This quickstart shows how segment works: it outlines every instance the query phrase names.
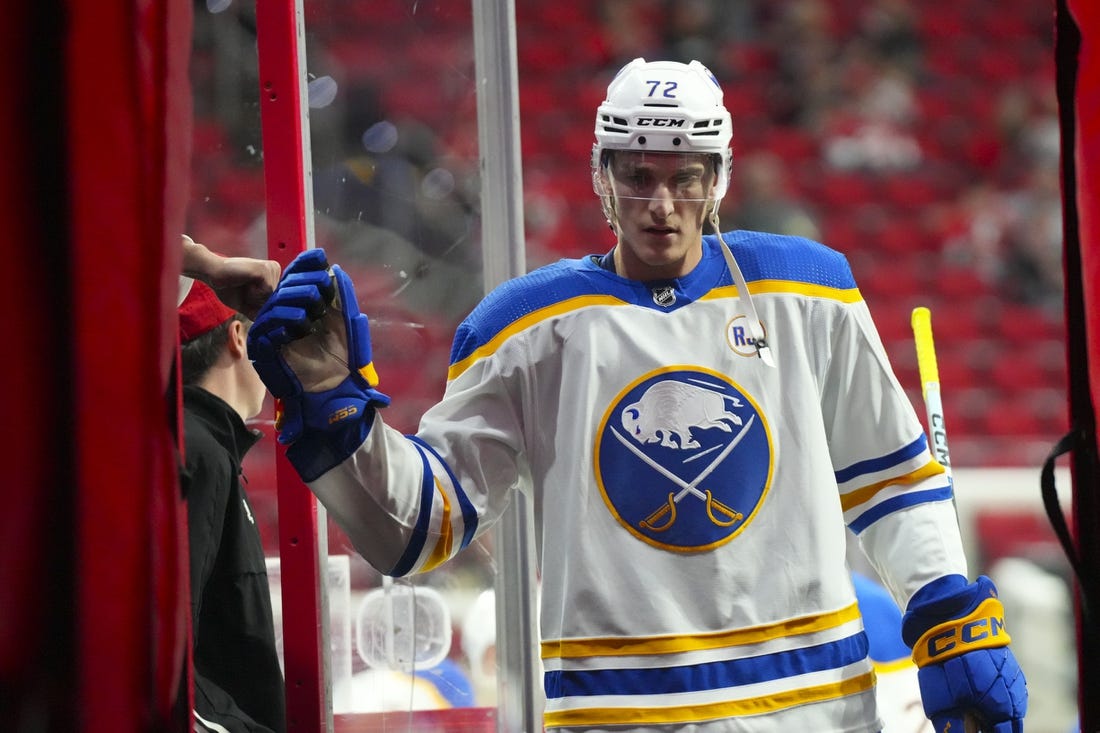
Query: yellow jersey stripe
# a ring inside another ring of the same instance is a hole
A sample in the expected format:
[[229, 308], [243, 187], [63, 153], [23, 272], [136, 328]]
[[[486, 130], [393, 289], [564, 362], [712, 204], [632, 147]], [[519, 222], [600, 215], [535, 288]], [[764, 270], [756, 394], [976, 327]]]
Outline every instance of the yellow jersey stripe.
[[451, 556], [453, 544], [453, 534], [450, 521], [451, 507], [449, 499], [442, 487], [438, 477], [433, 477], [435, 484], [436, 490], [442, 499], [443, 505], [440, 534], [431, 555], [420, 572], [425, 572], [438, 566], [444, 562]]
[[908, 483], [913, 483], [936, 475], [943, 474], [945, 470], [937, 461], [931, 460], [922, 467], [901, 476], [874, 483], [841, 496], [841, 507], [845, 512], [870, 500], [880, 491], [889, 486]]
[[869, 672], [847, 680], [745, 699], [693, 705], [677, 706], [613, 708], [586, 708], [546, 712], [543, 720], [547, 728], [577, 726], [620, 725], [657, 725], [678, 724], [768, 713], [800, 705], [844, 697], [871, 689], [875, 681], [874, 672]]
[[517, 333], [531, 327], [541, 321], [575, 310], [591, 306], [600, 305], [608, 306], [627, 305], [625, 301], [615, 297], [606, 295], [586, 295], [568, 299], [534, 311], [516, 320], [503, 329], [485, 344], [460, 361], [451, 365], [448, 370], [448, 380], [453, 380], [467, 369], [475, 362], [494, 353], [505, 340]]
[[[513, 322], [465, 358], [451, 365], [448, 370], [448, 380], [453, 380], [467, 370], [473, 363], [494, 353], [507, 338], [544, 320], [575, 310], [592, 306], [620, 306], [629, 304], [615, 296], [601, 295], [578, 296], [532, 312]], [[796, 281], [780, 280], [759, 280], [747, 284], [752, 295], [765, 294], [796, 294], [839, 301], [845, 303], [853, 303], [863, 300], [858, 288], [843, 289]], [[737, 291], [734, 285], [712, 289], [699, 300], [712, 300], [737, 297]]]
[[[845, 303], [854, 303], [862, 300], [862, 296], [858, 288], [839, 288], [798, 281], [770, 279], [747, 282], [748, 288], [751, 295], [775, 294], [796, 294], [805, 296], [839, 301]], [[738, 296], [735, 284], [712, 289], [699, 300], [712, 300]]]
[[836, 612], [802, 617], [776, 623], [728, 631], [686, 636], [668, 636], [633, 638], [619, 637], [565, 639], [546, 641], [541, 644], [541, 654], [544, 659], [567, 658], [632, 656], [679, 653], [717, 649], [751, 644], [812, 633], [838, 627], [859, 617], [858, 604], [853, 604]]

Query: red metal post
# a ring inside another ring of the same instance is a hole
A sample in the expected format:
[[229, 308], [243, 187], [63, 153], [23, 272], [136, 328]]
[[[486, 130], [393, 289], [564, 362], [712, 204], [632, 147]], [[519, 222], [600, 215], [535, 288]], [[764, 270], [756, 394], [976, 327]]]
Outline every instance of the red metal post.
[[[273, 0], [256, 5], [264, 167], [267, 211], [266, 220], [269, 256], [285, 266], [299, 253], [310, 247], [310, 196], [305, 186], [308, 161], [303, 86], [305, 72], [302, 61], [303, 25], [300, 3], [295, 0]], [[318, 535], [318, 509], [316, 501], [297, 475], [281, 450], [276, 466], [282, 586], [282, 609], [288, 730], [294, 733], [316, 733], [331, 728], [331, 713], [326, 702], [325, 640]]]

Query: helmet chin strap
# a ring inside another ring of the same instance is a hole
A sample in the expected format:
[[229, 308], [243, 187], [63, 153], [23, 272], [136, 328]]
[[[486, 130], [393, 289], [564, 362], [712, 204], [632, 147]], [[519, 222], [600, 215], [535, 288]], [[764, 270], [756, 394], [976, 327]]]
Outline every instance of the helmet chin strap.
[[610, 195], [606, 197], [605, 210], [605, 215], [610, 228], [617, 240], [621, 235], [621, 230], [615, 205], [615, 201], [614, 196]]
[[[750, 332], [758, 355], [767, 366], [775, 368], [776, 364], [767, 340], [745, 278], [730, 249], [722, 239], [718, 213], [718, 201], [714, 201], [707, 216], [718, 238], [719, 247], [736, 286], [738, 293], [744, 304]], [[617, 237], [621, 234], [613, 195], [609, 195], [604, 198], [604, 211], [611, 229]]]
[[743, 274], [733, 255], [729, 246], [722, 240], [717, 211], [718, 207], [716, 202], [709, 215], [709, 219], [718, 239], [719, 248], [725, 260], [740, 296], [744, 303], [746, 309], [749, 329], [758, 355], [768, 367], [776, 368], [776, 364], [766, 340], [763, 328]]

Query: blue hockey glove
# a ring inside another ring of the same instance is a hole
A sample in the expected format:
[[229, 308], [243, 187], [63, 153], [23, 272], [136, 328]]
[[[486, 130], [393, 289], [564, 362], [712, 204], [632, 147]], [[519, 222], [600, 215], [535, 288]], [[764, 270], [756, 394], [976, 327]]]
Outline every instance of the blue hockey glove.
[[938, 579], [921, 588], [913, 597], [903, 618], [902, 637], [913, 652], [925, 713], [938, 733], [963, 733], [965, 719], [971, 716], [985, 733], [1022, 733], [1027, 704], [1026, 680], [1008, 645], [1011, 640], [1005, 628], [1003, 607], [989, 578], [982, 576], [969, 585], [962, 575], [950, 575]]
[[368, 319], [360, 312], [351, 279], [335, 264], [330, 269], [323, 249], [311, 249], [299, 255], [287, 268], [276, 289], [257, 315], [248, 335], [249, 356], [262, 380], [276, 399], [276, 425], [281, 443], [292, 444], [309, 431], [338, 431], [351, 422], [358, 423], [371, 416], [375, 407], [388, 405], [391, 399], [377, 390], [378, 378], [372, 362]]

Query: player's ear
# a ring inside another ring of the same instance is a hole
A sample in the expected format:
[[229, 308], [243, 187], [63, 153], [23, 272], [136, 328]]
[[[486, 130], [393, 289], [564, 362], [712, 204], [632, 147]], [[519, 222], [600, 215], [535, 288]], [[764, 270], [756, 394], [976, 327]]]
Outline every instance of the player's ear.
[[247, 346], [247, 341], [248, 325], [238, 318], [234, 318], [230, 323], [227, 335], [227, 348], [230, 354], [236, 359], [248, 359]]

